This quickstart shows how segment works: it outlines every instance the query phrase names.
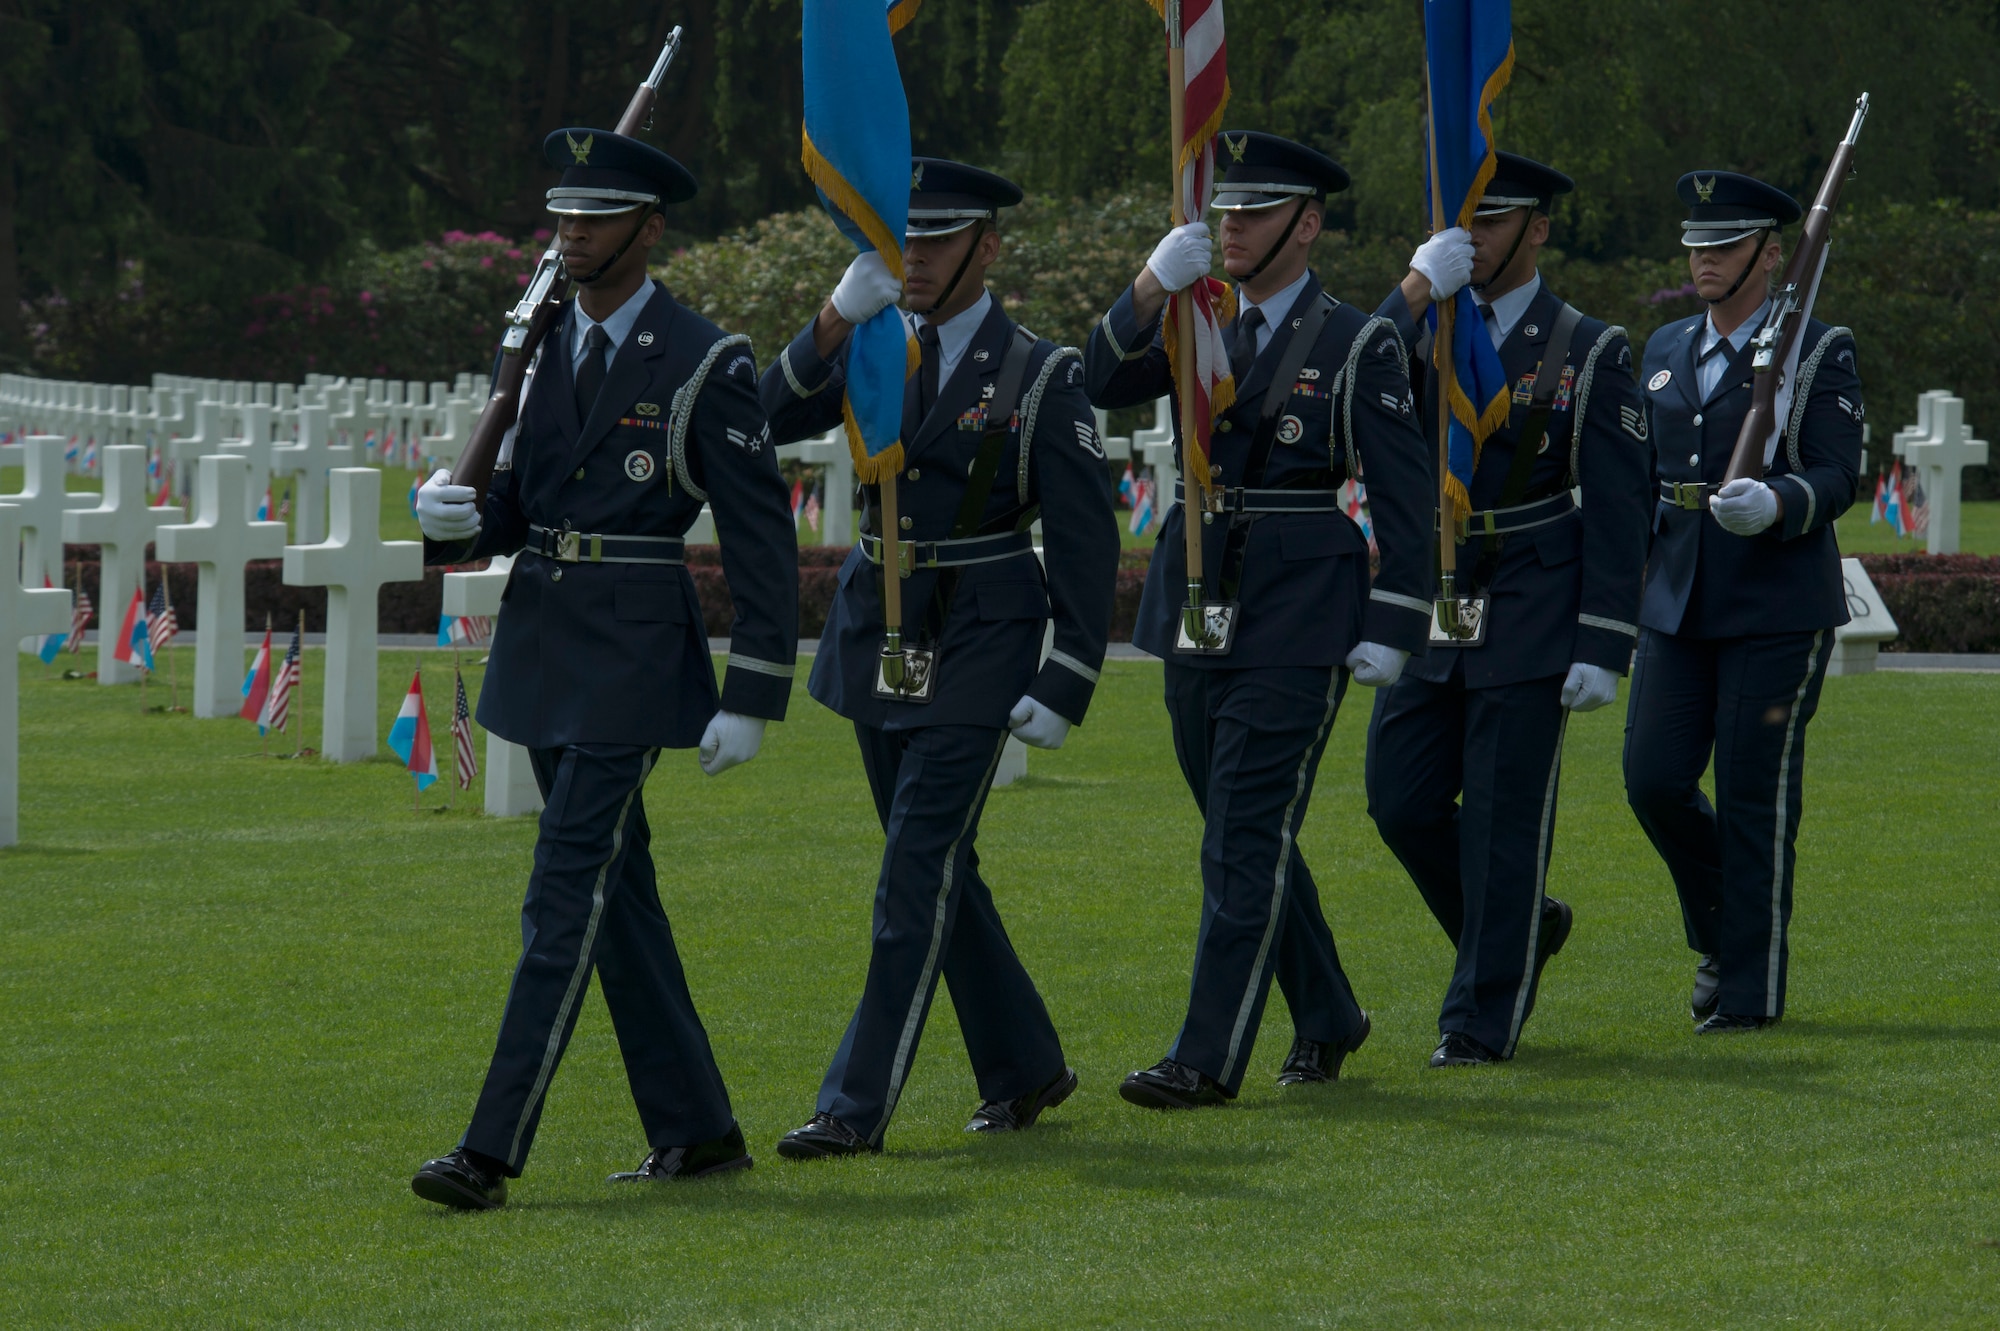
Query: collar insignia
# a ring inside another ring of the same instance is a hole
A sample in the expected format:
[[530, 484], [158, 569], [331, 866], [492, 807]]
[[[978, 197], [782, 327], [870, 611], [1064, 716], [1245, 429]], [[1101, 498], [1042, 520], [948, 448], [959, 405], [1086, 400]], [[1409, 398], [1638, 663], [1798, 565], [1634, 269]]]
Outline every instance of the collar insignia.
[[1246, 153], [1248, 144], [1248, 138], [1247, 133], [1232, 141], [1225, 135], [1221, 136], [1231, 155], [1232, 160], [1236, 162], [1242, 162]]
[[1711, 202], [1711, 198], [1716, 185], [1716, 178], [1712, 176], [1705, 181], [1698, 177], [1693, 182], [1699, 203], [1707, 204]]
[[581, 165], [588, 164], [589, 155], [594, 145], [594, 134], [587, 134], [580, 143], [571, 135], [566, 132], [565, 136], [567, 144], [573, 155], [577, 164]]

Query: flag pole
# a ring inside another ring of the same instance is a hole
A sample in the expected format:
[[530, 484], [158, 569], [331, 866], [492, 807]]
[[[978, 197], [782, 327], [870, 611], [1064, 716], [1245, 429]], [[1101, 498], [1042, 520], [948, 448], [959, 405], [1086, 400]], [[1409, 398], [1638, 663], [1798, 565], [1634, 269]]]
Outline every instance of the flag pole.
[[450, 707], [454, 765], [452, 786], [447, 788], [447, 799], [445, 811], [449, 812], [453, 806], [455, 798], [455, 788], [463, 784], [462, 759], [458, 756], [456, 738], [457, 714], [457, 690], [462, 688], [462, 679], [460, 655], [457, 645], [453, 644], [454, 676], [454, 697]]
[[[266, 677], [266, 695], [261, 714], [258, 719], [262, 749], [260, 756], [266, 758], [270, 757], [269, 728], [264, 723], [269, 713], [269, 693], [271, 685], [271, 676], [270, 665], [267, 654], [265, 663]], [[268, 643], [273, 627], [273, 614], [267, 610], [266, 639]]]
[[[1198, 507], [1205, 511], [1209, 477], [1199, 473], [1197, 422], [1194, 382], [1196, 373], [1195, 324], [1192, 292], [1186, 288], [1172, 296], [1171, 316], [1176, 327], [1177, 353], [1174, 369], [1182, 441], [1183, 511], [1187, 590], [1187, 602], [1183, 612], [1185, 635], [1196, 644], [1206, 640], [1203, 526], [1194, 516]], [[1170, 115], [1171, 221], [1176, 229], [1188, 222], [1181, 155], [1186, 129], [1185, 48], [1181, 0], [1166, 0], [1164, 11], [1168, 43]]]
[[[293, 732], [295, 743], [294, 758], [302, 758], [304, 754], [303, 742], [305, 693], [303, 678], [303, 662], [305, 658], [305, 649], [303, 641], [304, 612], [301, 608], [298, 619], [298, 632], [300, 643], [300, 659], [299, 680], [294, 684], [295, 709], [298, 718], [297, 727]], [[287, 728], [291, 730], [293, 722], [288, 714]]]
[[[170, 712], [181, 712], [178, 702], [177, 664], [171, 654], [171, 643], [169, 642], [162, 648], [168, 655], [170, 672], [171, 700]], [[166, 565], [161, 567], [163, 602], [167, 613], [172, 615], [171, 592]]]
[[902, 624], [902, 546], [897, 502], [898, 475], [885, 469], [879, 487], [883, 531], [880, 540], [882, 556], [885, 639], [882, 651], [883, 680], [892, 688], [900, 688], [905, 678]]
[[[1454, 380], [1451, 352], [1455, 327], [1455, 297], [1436, 303], [1438, 326], [1432, 348], [1433, 373], [1437, 388], [1438, 477], [1439, 609], [1443, 610], [1445, 602], [1451, 602], [1456, 626], [1456, 524], [1447, 499], [1446, 487], [1449, 477], [1450, 390]], [[1426, 117], [1431, 193], [1431, 227], [1433, 235], [1447, 229], [1441, 192], [1435, 104], [1426, 64], [1425, 79]]]

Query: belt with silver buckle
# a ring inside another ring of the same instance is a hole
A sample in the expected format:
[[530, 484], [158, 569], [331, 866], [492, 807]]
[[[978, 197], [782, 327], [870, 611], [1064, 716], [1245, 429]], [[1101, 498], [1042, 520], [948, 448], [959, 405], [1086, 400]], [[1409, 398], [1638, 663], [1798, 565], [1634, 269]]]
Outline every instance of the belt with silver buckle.
[[680, 537], [625, 536], [551, 529], [530, 524], [527, 551], [561, 563], [609, 563], [671, 565], [683, 565], [685, 543]]
[[[1216, 487], [1213, 493], [1220, 497], [1219, 511], [1228, 513], [1344, 512], [1339, 489], [1262, 489], [1242, 487]], [[1176, 480], [1172, 499], [1176, 503], [1184, 502], [1183, 482]]]
[[1676, 508], [1693, 511], [1703, 510], [1707, 505], [1707, 498], [1717, 492], [1717, 486], [1701, 482], [1671, 482], [1661, 481], [1660, 486], [1660, 496], [1663, 501]]
[[1566, 517], [1576, 509], [1571, 491], [1565, 490], [1553, 496], [1540, 500], [1504, 508], [1474, 511], [1461, 520], [1459, 526], [1459, 540], [1465, 540], [1475, 536], [1496, 536], [1514, 533], [1548, 524]]
[[[926, 542], [896, 541], [902, 574], [907, 577], [914, 568], [939, 568], [964, 566], [997, 561], [1033, 552], [1032, 532], [1016, 531], [982, 536]], [[857, 542], [865, 558], [878, 565], [882, 562], [882, 540], [878, 537], [864, 533]]]

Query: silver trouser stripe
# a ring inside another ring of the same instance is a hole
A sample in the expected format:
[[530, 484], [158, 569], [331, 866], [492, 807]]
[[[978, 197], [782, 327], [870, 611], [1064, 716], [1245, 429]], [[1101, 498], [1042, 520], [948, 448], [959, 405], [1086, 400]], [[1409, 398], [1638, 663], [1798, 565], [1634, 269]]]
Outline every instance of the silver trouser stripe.
[[1795, 474], [1789, 474], [1783, 479], [1788, 479], [1796, 483], [1804, 493], [1806, 506], [1805, 515], [1800, 530], [1802, 534], [1811, 528], [1816, 509], [1816, 494], [1811, 485], [1800, 476]]
[[727, 658], [727, 667], [786, 679], [794, 678], [795, 666], [791, 664], [781, 664], [767, 661], [733, 652]]
[[1289, 863], [1295, 835], [1295, 822], [1316, 755], [1333, 720], [1346, 670], [1334, 669], [1331, 674], [1323, 715], [1313, 740], [1303, 752], [1295, 776], [1295, 789], [1282, 815], [1280, 841], [1266, 927], [1234, 1025], [1218, 1081], [1228, 1084], [1240, 1055], [1243, 1037], [1261, 987], [1260, 979], [1282, 922], [1284, 901], [1289, 879]]
[[1552, 822], [1557, 800], [1560, 767], [1569, 711], [1562, 708], [1557, 740], [1547, 780], [1536, 850], [1536, 875], [1532, 917], [1527, 939], [1524, 976], [1518, 990], [1503, 1057], [1511, 1058], [1517, 1045], [1535, 980], [1535, 961], [1538, 949], [1549, 856], [1552, 848]]
[[1059, 650], [1051, 650], [1049, 657], [1050, 663], [1061, 665], [1094, 684], [1100, 681], [1100, 671], [1090, 667], [1078, 659]]
[[936, 898], [933, 927], [929, 950], [913, 993], [911, 1003], [891, 1066], [888, 1091], [881, 1118], [870, 1137], [871, 1143], [880, 1144], [897, 1103], [942, 950], [948, 903], [955, 882], [955, 861], [958, 848], [970, 831], [982, 807], [1009, 734], [1005, 729], [974, 798], [968, 808], [959, 834], [954, 838], [945, 855], [939, 893]]
[[1579, 614], [1578, 621], [1581, 625], [1620, 633], [1636, 639], [1638, 635], [1638, 626], [1626, 622], [1589, 614]]
[[593, 945], [605, 902], [605, 885], [610, 867], [618, 859], [632, 802], [641, 790], [658, 755], [658, 749], [648, 751], [637, 780], [625, 798], [614, 826], [609, 855], [600, 866], [593, 886], [591, 911], [571, 979], [552, 1025], [542, 1064], [524, 1106], [508, 1155], [509, 1167], [518, 1168], [521, 1139], [543, 1096], [559, 1056], [570, 1013], [579, 997], [590, 972]]
[[807, 388], [797, 376], [789, 360], [789, 345], [780, 353], [779, 366], [788, 385], [798, 398], [807, 398], [815, 395], [824, 388], [824, 384], [816, 388]]
[[1371, 589], [1369, 599], [1411, 610], [1429, 616], [1434, 608], [1431, 602], [1417, 598], [1396, 593], [1380, 588]]
[[1818, 656], [1826, 630], [1815, 632], [1809, 652], [1806, 672], [1796, 692], [1787, 723], [1776, 788], [1771, 899], [1771, 939], [1767, 968], [1767, 1017], [1778, 1016], [1780, 970], [1784, 938], [1783, 908], [1784, 862], [1789, 823], [1788, 792], [1798, 720], [1804, 699], [1818, 668]]

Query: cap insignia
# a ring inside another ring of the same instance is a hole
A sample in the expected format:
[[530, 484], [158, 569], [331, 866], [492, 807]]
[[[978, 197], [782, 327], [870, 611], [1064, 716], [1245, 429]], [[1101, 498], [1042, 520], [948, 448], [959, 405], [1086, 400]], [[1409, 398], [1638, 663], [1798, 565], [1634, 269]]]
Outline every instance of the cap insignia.
[[587, 134], [580, 143], [571, 135], [566, 132], [565, 137], [568, 146], [574, 157], [577, 164], [583, 165], [588, 163], [589, 155], [594, 145], [594, 134]]
[[911, 190], [916, 191], [921, 190], [925, 164], [917, 163], [913, 168], [911, 183]]
[[1222, 135], [1223, 140], [1231, 155], [1232, 160], [1236, 162], [1242, 162], [1248, 147], [1248, 133], [1239, 136], [1235, 141], [1230, 140], [1227, 135]]
[[1697, 176], [1693, 183], [1699, 202], [1706, 204], [1710, 203], [1716, 184], [1716, 178], [1712, 176], [1705, 181]]

